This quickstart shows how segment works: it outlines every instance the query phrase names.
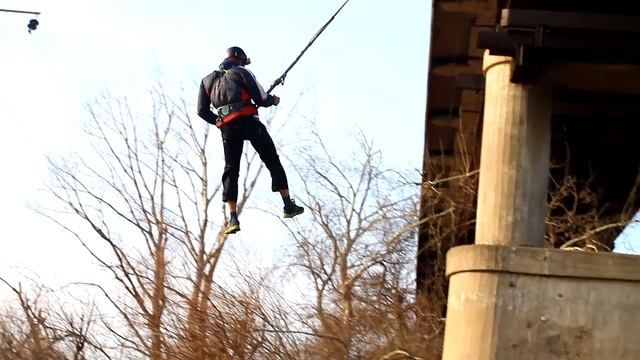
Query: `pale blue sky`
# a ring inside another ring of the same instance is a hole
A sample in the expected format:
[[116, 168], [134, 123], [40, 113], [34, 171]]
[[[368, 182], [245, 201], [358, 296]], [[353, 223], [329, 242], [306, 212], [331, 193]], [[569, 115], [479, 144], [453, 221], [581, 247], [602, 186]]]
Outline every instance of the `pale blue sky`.
[[630, 254], [640, 254], [640, 211], [632, 218], [632, 223], [627, 226], [618, 236], [615, 241], [613, 252], [619, 253]]
[[[342, 1], [273, 0], [269, 1], [158, 1], [0, 0], [0, 8], [40, 11], [40, 28], [30, 35], [25, 27], [31, 16], [0, 13], [0, 161], [3, 175], [0, 179], [0, 225], [3, 231], [0, 247], [0, 274], [14, 278], [37, 275], [45, 281], [57, 280], [62, 283], [73, 280], [93, 267], [76, 241], [59, 228], [28, 209], [27, 204], [40, 204], [43, 197], [41, 190], [47, 175], [46, 156], [66, 154], [83, 142], [82, 127], [86, 117], [85, 103], [92, 101], [105, 91], [139, 100], [140, 111], [144, 111], [146, 89], [159, 81], [170, 87], [182, 87], [194, 103], [199, 80], [218, 65], [226, 47], [233, 45], [242, 45], [254, 62], [249, 66], [266, 88], [282, 72]], [[422, 163], [430, 9], [430, 2], [423, 0], [352, 0], [288, 76], [285, 86], [274, 91], [283, 98], [279, 113], [286, 114], [295, 98], [304, 91], [301, 109], [309, 109], [325, 138], [343, 140], [340, 134], [363, 130], [382, 151], [386, 163], [403, 169], [421, 169]], [[237, 236], [248, 248], [258, 234], [249, 225], [261, 215], [249, 211], [243, 217], [243, 231]], [[295, 145], [296, 124], [292, 123], [284, 134], [273, 134], [282, 143], [281, 152], [285, 157]], [[638, 248], [627, 231], [617, 242], [615, 252], [637, 252]], [[276, 199], [268, 191], [257, 194], [256, 204], [274, 204]], [[281, 223], [274, 221], [260, 224], [262, 231], [274, 233], [282, 230]], [[267, 188], [269, 180], [266, 175], [261, 181]], [[218, 139], [209, 145], [221, 148]], [[276, 250], [277, 244], [266, 250]]]
[[[58, 156], [76, 149], [83, 140], [82, 127], [86, 117], [85, 103], [92, 101], [105, 91], [134, 99], [144, 112], [147, 88], [159, 81], [167, 87], [184, 88], [189, 101], [195, 102], [199, 80], [218, 65], [226, 48], [232, 45], [242, 46], [253, 61], [250, 68], [265, 87], [281, 74], [318, 29], [341, 4], [343, 0], [307, 1], [302, 0], [198, 1], [158, 1], [0, 0], [0, 8], [41, 11], [39, 28], [30, 35], [26, 28], [30, 15], [0, 13], [0, 156], [3, 174], [0, 185], [2, 242], [0, 246], [0, 274], [31, 272], [61, 281], [72, 279], [88, 264], [81, 256], [78, 243], [61, 230], [27, 208], [28, 203], [39, 204], [43, 195], [40, 191], [47, 176], [46, 155]], [[421, 169], [422, 163], [430, 9], [430, 2], [423, 0], [352, 0], [291, 72], [284, 86], [275, 91], [283, 100], [278, 113], [286, 114], [297, 95], [306, 92], [300, 109], [312, 109], [310, 115], [316, 118], [324, 138], [344, 141], [344, 134], [362, 129], [382, 151], [386, 164], [404, 169]], [[285, 157], [294, 145], [296, 124], [291, 123], [286, 133], [273, 135], [284, 144], [281, 151]], [[244, 229], [239, 238], [249, 242], [254, 234]], [[281, 225], [274, 220], [270, 231], [278, 231]], [[274, 200], [270, 192], [258, 196]], [[261, 181], [268, 188], [269, 179], [266, 175]], [[217, 138], [210, 146], [222, 147]]]

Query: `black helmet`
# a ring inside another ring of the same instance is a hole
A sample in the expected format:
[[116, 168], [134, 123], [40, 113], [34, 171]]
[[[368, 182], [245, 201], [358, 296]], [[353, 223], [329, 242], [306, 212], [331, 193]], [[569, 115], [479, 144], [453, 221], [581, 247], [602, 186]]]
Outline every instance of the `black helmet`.
[[227, 49], [227, 57], [232, 57], [237, 59], [241, 61], [243, 65], [247, 65], [251, 63], [245, 52], [239, 47], [234, 46]]

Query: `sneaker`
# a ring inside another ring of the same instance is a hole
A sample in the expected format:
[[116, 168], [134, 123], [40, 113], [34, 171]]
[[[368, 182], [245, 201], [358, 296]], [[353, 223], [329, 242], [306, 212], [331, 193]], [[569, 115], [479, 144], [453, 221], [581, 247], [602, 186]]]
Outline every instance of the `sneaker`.
[[303, 213], [304, 212], [304, 208], [296, 205], [294, 200], [292, 200], [290, 205], [284, 207], [284, 213], [283, 217], [286, 218], [292, 218]]
[[240, 227], [239, 222], [238, 220], [230, 220], [227, 225], [224, 231], [225, 234], [232, 234], [237, 232], [240, 231]]

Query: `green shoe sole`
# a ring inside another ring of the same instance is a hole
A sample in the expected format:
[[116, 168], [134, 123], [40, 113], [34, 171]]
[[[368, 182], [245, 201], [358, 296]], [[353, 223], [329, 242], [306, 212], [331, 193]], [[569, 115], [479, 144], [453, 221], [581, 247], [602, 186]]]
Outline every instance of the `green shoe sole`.
[[304, 213], [304, 208], [301, 207], [300, 209], [289, 213], [285, 212], [283, 216], [285, 218], [292, 218], [303, 213]]
[[241, 230], [239, 224], [229, 224], [225, 229], [224, 233], [227, 234], [233, 234]]

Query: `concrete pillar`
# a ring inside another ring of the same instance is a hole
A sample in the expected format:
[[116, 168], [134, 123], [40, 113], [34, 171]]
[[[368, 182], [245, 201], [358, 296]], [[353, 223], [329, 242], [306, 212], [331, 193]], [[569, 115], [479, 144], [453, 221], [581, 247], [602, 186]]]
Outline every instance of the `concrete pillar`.
[[521, 247], [469, 245], [452, 248], [447, 255], [447, 275], [449, 279], [449, 293], [443, 355], [444, 360], [640, 360], [640, 345], [638, 331], [640, 320], [640, 256]]
[[483, 67], [485, 75], [485, 99], [476, 230], [476, 244], [516, 246], [533, 246], [540, 247], [544, 245], [546, 202], [550, 156], [550, 137], [551, 93], [549, 84], [544, 77], [538, 84], [532, 85], [514, 84], [510, 82], [512, 57], [492, 56], [485, 52]]

